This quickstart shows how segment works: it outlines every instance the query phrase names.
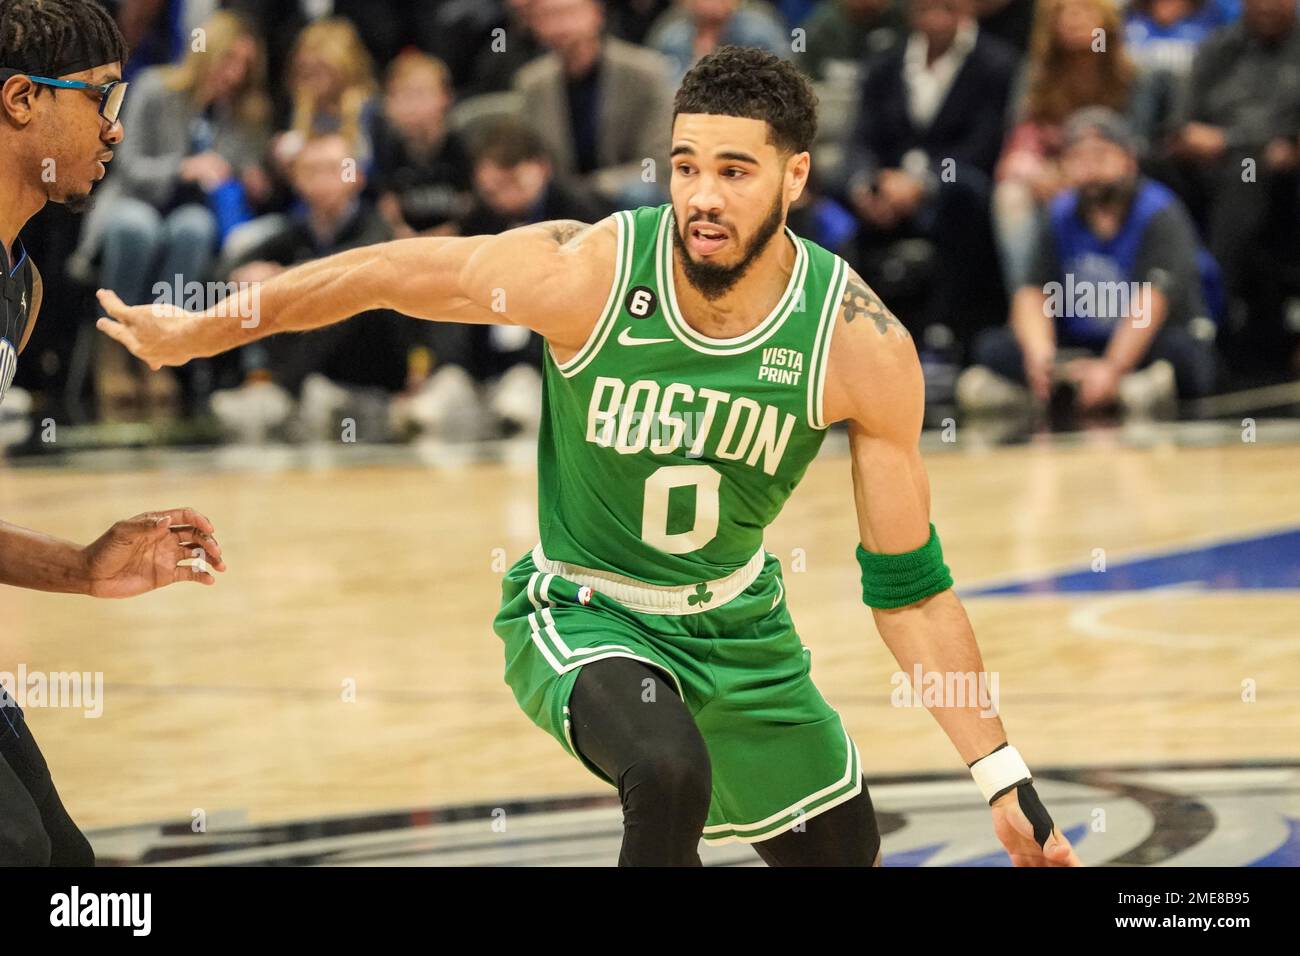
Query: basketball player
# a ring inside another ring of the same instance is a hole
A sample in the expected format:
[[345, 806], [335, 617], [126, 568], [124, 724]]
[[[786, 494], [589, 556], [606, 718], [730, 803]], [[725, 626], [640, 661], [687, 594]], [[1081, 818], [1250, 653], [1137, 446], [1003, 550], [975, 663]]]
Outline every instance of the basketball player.
[[[194, 313], [129, 307], [102, 291], [100, 328], [155, 368], [213, 354], [273, 333], [316, 328], [377, 307], [431, 320], [521, 324], [547, 340], [539, 462], [540, 543], [507, 572], [495, 628], [505, 645], [507, 682], [527, 715], [620, 794], [624, 811], [623, 864], [699, 864], [698, 842], [748, 841], [770, 865], [879, 863], [879, 835], [855, 745], [810, 678], [808, 658], [786, 608], [779, 561], [762, 548], [762, 538], [836, 421], [848, 423], [863, 593], [884, 639], [904, 672], [983, 672], [981, 657], [929, 520], [929, 485], [918, 450], [924, 390], [915, 347], [900, 323], [844, 261], [785, 228], [787, 212], [806, 186], [817, 104], [797, 70], [766, 52], [724, 47], [688, 72], [675, 99], [670, 204], [618, 213], [594, 225], [557, 221], [490, 236], [404, 240], [366, 247], [300, 266], [261, 286], [259, 325], [243, 329], [243, 308]], [[1078, 865], [1079, 860], [1035, 794], [1031, 774], [1000, 725], [973, 705], [931, 708], [992, 807], [993, 827], [1016, 865]]]
[[[117, 118], [125, 85], [120, 82], [124, 44], [111, 17], [92, 0], [0, 0], [0, 183], [0, 284], [3, 288], [0, 324], [0, 402], [12, 380], [18, 355], [26, 345], [39, 314], [43, 292], [40, 276], [17, 236], [24, 224], [49, 201], [80, 207], [124, 134]], [[208, 567], [226, 570], [210, 521], [200, 513], [184, 508], [140, 515], [118, 522], [86, 548], [0, 521], [0, 585], [113, 598], [133, 596], [179, 581], [216, 583]], [[17, 704], [0, 686], [0, 865], [94, 865], [92, 849], [61, 803], [42, 754]], [[202, 554], [212, 563], [178, 564]]]

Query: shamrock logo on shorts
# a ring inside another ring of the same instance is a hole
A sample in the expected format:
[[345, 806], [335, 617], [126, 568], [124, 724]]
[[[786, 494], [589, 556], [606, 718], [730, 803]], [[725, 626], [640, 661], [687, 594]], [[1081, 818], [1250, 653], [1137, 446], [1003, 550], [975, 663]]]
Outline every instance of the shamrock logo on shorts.
[[688, 595], [688, 604], [692, 606], [697, 605], [703, 605], [712, 599], [713, 595], [711, 591], [707, 590], [706, 584], [704, 582], [697, 584], [694, 594]]

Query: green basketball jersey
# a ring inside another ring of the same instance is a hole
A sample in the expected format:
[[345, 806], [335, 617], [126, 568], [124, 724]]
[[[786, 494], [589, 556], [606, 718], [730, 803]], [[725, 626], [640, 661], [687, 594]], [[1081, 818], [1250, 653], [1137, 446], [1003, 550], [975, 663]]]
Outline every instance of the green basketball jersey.
[[826, 435], [821, 402], [831, 335], [848, 270], [844, 260], [785, 229], [797, 252], [789, 285], [774, 310], [746, 334], [721, 340], [691, 329], [676, 305], [672, 265], [674, 219], [671, 204], [617, 213], [617, 272], [602, 313], [583, 348], [562, 365], [545, 349], [543, 405], [539, 437], [539, 521], [542, 550], [548, 559], [611, 572], [654, 585], [681, 586], [723, 577], [747, 563], [762, 547], [763, 534], [801, 479]]

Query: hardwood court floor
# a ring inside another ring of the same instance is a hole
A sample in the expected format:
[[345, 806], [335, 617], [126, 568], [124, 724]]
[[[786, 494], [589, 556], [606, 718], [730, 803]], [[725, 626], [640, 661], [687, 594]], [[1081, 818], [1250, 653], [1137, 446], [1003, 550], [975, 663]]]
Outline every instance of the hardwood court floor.
[[[391, 808], [607, 791], [519, 712], [502, 678], [501, 644], [491, 629], [503, 570], [536, 541], [535, 473], [528, 455], [522, 462], [433, 469], [416, 464], [207, 472], [170, 467], [100, 473], [42, 468], [0, 468], [0, 516], [84, 543], [120, 517], [153, 508], [192, 504], [213, 518], [231, 569], [214, 589], [184, 586], [118, 603], [0, 589], [0, 670], [104, 672], [103, 716], [89, 720], [75, 709], [27, 709], [73, 818], [88, 828], [242, 811], [256, 823]], [[1207, 590], [1193, 586], [1154, 590], [971, 597], [967, 603], [988, 667], [1000, 673], [1001, 710], [1012, 738], [1034, 767], [1209, 761], [1300, 757], [1300, 590]], [[1103, 442], [1085, 447], [1036, 446], [929, 454], [935, 520], [960, 590], [1066, 568], [1087, 568], [1099, 547], [1112, 568], [1131, 556], [1300, 526], [1300, 446], [1232, 443], [1220, 446], [1135, 448]], [[782, 559], [789, 603], [824, 694], [841, 710], [872, 774], [962, 769], [953, 749], [926, 713], [889, 704], [895, 666], [859, 599], [848, 460], [828, 445], [767, 537], [766, 547]], [[1255, 681], [1256, 701], [1242, 702], [1245, 680]]]

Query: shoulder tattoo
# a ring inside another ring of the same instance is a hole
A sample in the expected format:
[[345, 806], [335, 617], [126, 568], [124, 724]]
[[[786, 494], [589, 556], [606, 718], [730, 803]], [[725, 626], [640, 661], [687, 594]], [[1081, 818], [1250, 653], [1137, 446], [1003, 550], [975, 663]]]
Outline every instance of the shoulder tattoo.
[[868, 317], [874, 322], [876, 329], [881, 335], [885, 335], [892, 329], [899, 338], [909, 338], [907, 330], [855, 271], [851, 270], [842, 299], [842, 306], [846, 323], [850, 323], [860, 317]]

